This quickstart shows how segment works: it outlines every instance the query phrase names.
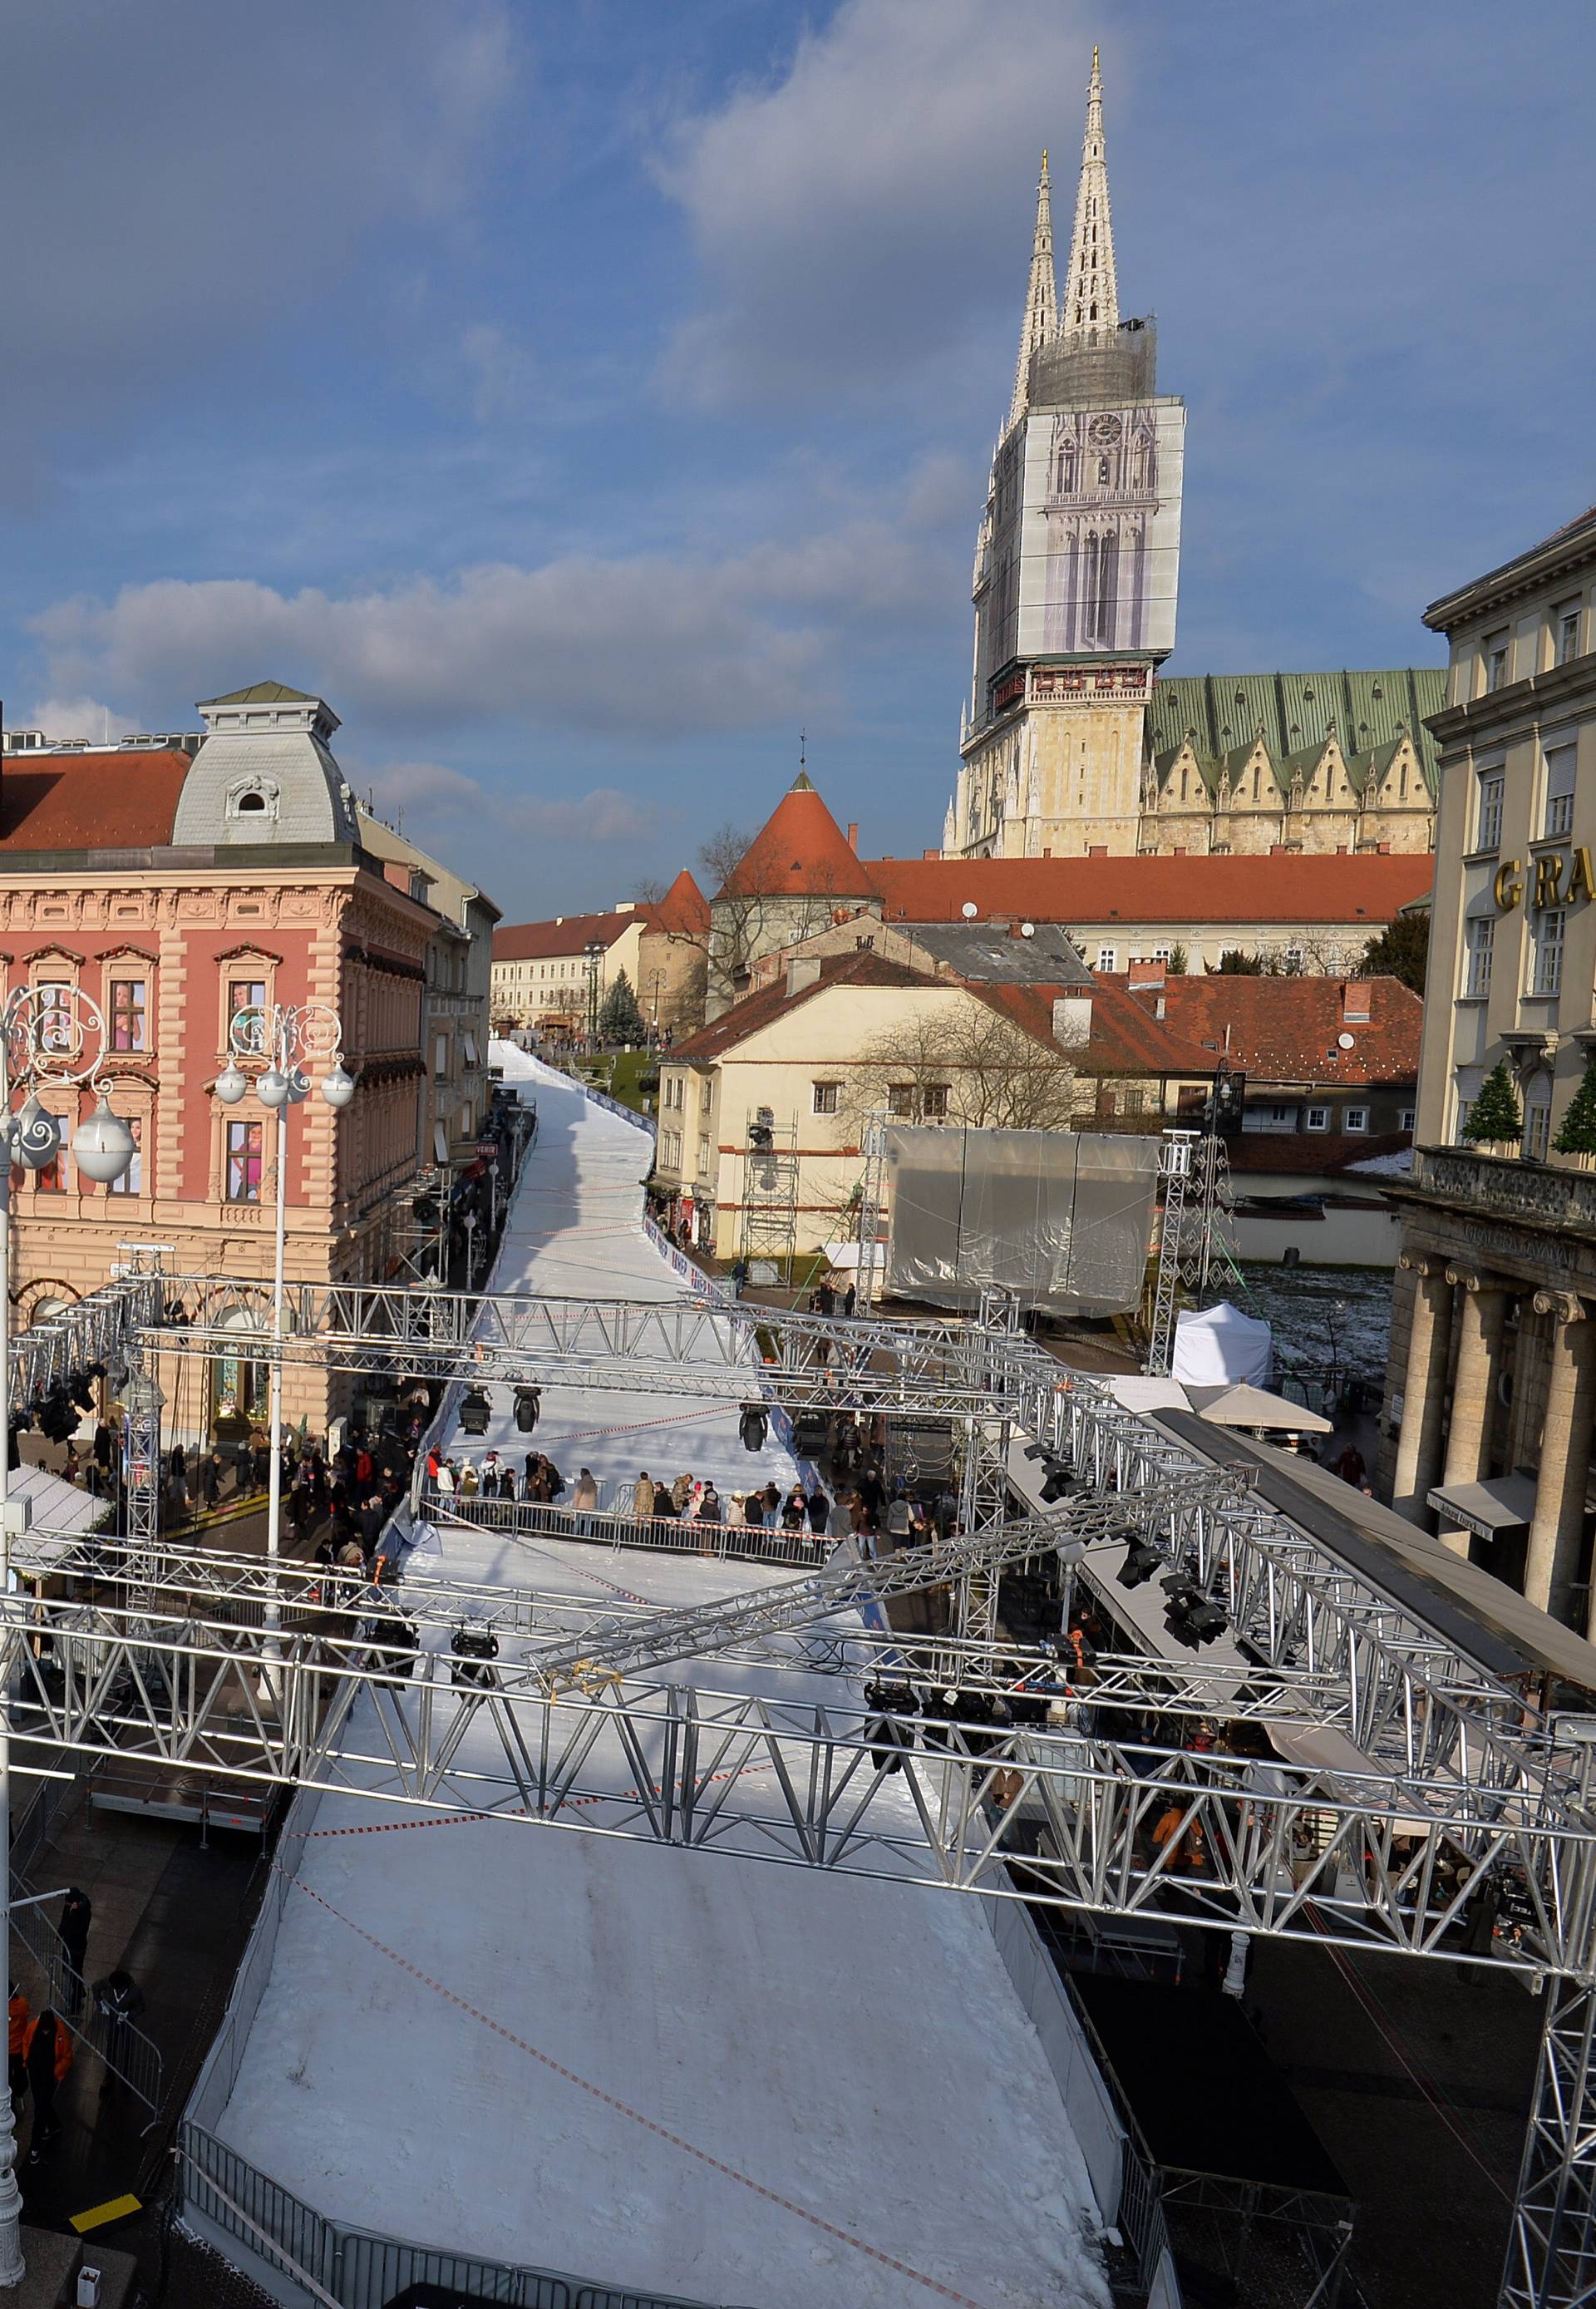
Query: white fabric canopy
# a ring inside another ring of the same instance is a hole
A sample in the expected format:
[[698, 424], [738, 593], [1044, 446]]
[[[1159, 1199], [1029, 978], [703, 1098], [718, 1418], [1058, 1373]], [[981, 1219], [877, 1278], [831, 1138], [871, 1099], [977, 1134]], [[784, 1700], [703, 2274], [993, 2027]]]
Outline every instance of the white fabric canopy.
[[32, 1514], [29, 1530], [13, 1539], [10, 1553], [13, 1570], [32, 1575], [52, 1570], [68, 1546], [108, 1520], [110, 1503], [94, 1496], [42, 1466], [24, 1466], [11, 1472], [6, 1486], [10, 1500], [27, 1500]]
[[1211, 1308], [1178, 1316], [1171, 1376], [1188, 1386], [1219, 1387], [1243, 1382], [1267, 1388], [1272, 1374], [1272, 1334], [1269, 1323], [1247, 1317], [1228, 1301]]
[[1244, 1429], [1278, 1430], [1299, 1433], [1331, 1433], [1333, 1422], [1284, 1397], [1247, 1383], [1231, 1385], [1212, 1395], [1205, 1389], [1193, 1390], [1193, 1403], [1201, 1417], [1216, 1424]]

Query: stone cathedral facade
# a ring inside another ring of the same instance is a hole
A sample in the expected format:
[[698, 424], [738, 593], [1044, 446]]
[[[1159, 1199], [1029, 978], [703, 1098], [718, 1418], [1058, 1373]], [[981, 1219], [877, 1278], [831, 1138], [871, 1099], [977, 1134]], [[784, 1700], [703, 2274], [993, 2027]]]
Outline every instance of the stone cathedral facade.
[[962, 765], [945, 822], [943, 855], [970, 858], [1300, 852], [1428, 852], [1434, 832], [1435, 755], [1423, 719], [1444, 703], [1442, 670], [1157, 678], [1175, 642], [1186, 410], [1179, 397], [1158, 393], [1153, 323], [1119, 317], [1098, 55], [1094, 50], [1075, 212], [1062, 302], [1055, 272], [1048, 154], [1042, 156], [1033, 249], [1011, 407], [994, 458], [973, 568], [974, 663], [962, 734]]

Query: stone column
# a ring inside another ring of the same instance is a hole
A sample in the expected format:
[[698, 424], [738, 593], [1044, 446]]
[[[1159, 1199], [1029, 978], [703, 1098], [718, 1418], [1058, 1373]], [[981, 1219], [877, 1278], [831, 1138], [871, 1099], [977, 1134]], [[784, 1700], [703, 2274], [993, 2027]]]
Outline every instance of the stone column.
[[[1462, 1291], [1458, 1309], [1459, 1341], [1443, 1480], [1447, 1485], [1477, 1482], [1483, 1473], [1485, 1443], [1505, 1311], [1507, 1284], [1497, 1278], [1471, 1270], [1447, 1267], [1447, 1280]], [[1469, 1533], [1444, 1527], [1439, 1535], [1445, 1545], [1462, 1555], [1469, 1553]]]
[[1416, 1276], [1403, 1390], [1403, 1410], [1396, 1447], [1392, 1506], [1402, 1515], [1419, 1524], [1426, 1520], [1428, 1494], [1439, 1478], [1445, 1416], [1445, 1394], [1451, 1332], [1451, 1292], [1444, 1258], [1404, 1250], [1398, 1263]]
[[[1527, 1547], [1523, 1590], [1528, 1600], [1566, 1621], [1572, 1588], [1578, 1576], [1596, 1397], [1596, 1355], [1588, 1309], [1579, 1297], [1557, 1292], [1539, 1292], [1533, 1301], [1536, 1314], [1550, 1317], [1547, 1397], [1538, 1465], [1536, 1494]], [[1595, 1600], [1588, 1616], [1596, 1624]]]

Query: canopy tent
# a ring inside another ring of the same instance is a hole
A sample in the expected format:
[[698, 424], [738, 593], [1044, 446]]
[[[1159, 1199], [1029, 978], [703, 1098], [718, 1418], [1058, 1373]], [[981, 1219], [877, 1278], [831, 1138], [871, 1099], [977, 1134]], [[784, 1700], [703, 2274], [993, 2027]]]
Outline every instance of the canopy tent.
[[1283, 1397], [1246, 1382], [1218, 1389], [1194, 1387], [1190, 1391], [1192, 1407], [1204, 1419], [1213, 1424], [1248, 1430], [1279, 1430], [1291, 1432], [1332, 1433], [1333, 1422]]
[[1209, 1309], [1182, 1312], [1177, 1319], [1171, 1376], [1192, 1387], [1221, 1387], [1241, 1382], [1266, 1388], [1272, 1375], [1272, 1334], [1269, 1323], [1247, 1317], [1228, 1301]]
[[110, 1519], [111, 1502], [96, 1497], [42, 1466], [25, 1466], [11, 1470], [7, 1484], [8, 1500], [28, 1501], [30, 1519], [28, 1530], [13, 1538], [10, 1557], [13, 1570], [35, 1577], [54, 1570], [74, 1544]]

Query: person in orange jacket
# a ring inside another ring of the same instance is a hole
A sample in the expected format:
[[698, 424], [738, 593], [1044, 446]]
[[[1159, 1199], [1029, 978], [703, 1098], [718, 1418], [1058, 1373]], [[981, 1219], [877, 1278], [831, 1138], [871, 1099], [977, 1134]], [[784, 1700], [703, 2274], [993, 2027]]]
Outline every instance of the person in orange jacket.
[[16, 1982], [10, 1983], [8, 2011], [8, 2081], [13, 2097], [20, 2097], [26, 2091], [25, 2037], [30, 2012], [30, 2002]]
[[73, 2055], [70, 2031], [48, 2005], [26, 2027], [23, 2041], [26, 2072], [34, 2098], [34, 2119], [28, 2161], [30, 2166], [40, 2161], [43, 2152], [59, 2135], [63, 2127], [54, 2110], [56, 2093], [70, 2070]]

